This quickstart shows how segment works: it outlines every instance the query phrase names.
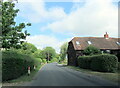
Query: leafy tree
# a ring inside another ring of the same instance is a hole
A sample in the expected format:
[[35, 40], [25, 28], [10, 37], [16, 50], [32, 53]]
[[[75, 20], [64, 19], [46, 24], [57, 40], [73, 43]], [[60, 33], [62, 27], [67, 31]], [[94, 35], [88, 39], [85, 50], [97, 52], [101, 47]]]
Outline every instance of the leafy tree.
[[20, 49], [24, 50], [24, 53], [27, 54], [32, 54], [36, 52], [37, 50], [37, 48], [35, 47], [36, 46], [30, 43], [26, 43], [26, 42], [22, 44], [22, 48]]
[[20, 49], [12, 48], [10, 48], [10, 50], [18, 52], [22, 54], [30, 55], [34, 56], [34, 54], [37, 50], [37, 49], [33, 44], [29, 43], [26, 43], [26, 42], [22, 44]]
[[55, 57], [56, 55], [55, 49], [51, 47], [47, 47], [45, 48], [44, 48], [42, 53], [44, 58], [48, 60], [46, 61], [49, 61]]
[[67, 53], [68, 43], [67, 42], [63, 44], [60, 49], [60, 57], [62, 61], [65, 60]]
[[14, 3], [10, 2], [2, 2], [2, 8], [0, 8], [0, 11], [2, 11], [2, 48], [6, 48], [7, 49], [12, 47], [15, 48], [21, 48], [21, 44], [25, 41], [21, 41], [27, 38], [25, 37], [30, 35], [29, 32], [28, 34], [26, 29], [23, 33], [23, 29], [27, 27], [25, 26], [31, 26], [31, 25], [30, 23], [24, 24], [26, 23], [21, 23], [17, 25], [17, 24], [14, 19], [15, 19], [15, 16], [16, 18], [18, 11], [19, 13], [19, 9], [14, 9], [15, 5]]
[[95, 47], [90, 45], [91, 46], [89, 46], [83, 51], [85, 55], [92, 55], [97, 54], [101, 54], [101, 53], [100, 49], [99, 49]]
[[42, 51], [38, 49], [38, 50], [35, 51], [33, 55], [35, 56], [33, 57], [39, 58], [43, 58], [41, 56], [42, 54], [41, 53]]

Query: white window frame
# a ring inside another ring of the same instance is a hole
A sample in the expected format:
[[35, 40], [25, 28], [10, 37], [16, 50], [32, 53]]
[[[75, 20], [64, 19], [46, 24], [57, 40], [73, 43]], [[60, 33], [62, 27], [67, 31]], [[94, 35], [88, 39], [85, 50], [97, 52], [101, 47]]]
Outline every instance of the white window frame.
[[91, 41], [87, 41], [90, 46], [92, 43]]

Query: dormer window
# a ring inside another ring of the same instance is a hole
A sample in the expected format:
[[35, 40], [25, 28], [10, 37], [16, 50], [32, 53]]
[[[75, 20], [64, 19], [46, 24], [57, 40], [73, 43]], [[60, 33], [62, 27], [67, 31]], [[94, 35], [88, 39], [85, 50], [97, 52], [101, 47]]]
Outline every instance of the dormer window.
[[91, 44], [93, 43], [90, 41], [88, 41], [89, 46]]
[[120, 42], [115, 42], [119, 45], [120, 45]]
[[80, 45], [80, 42], [78, 41], [75, 42], [77, 43], [75, 44]]

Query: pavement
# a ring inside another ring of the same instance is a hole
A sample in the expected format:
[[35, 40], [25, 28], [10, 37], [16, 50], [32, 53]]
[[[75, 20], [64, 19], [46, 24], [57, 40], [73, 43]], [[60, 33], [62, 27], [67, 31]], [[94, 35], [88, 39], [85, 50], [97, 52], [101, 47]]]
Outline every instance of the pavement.
[[114, 83], [110, 81], [103, 79], [99, 77], [83, 73], [82, 72], [71, 69], [63, 65], [55, 63], [50, 63], [48, 64], [47, 64], [41, 68], [41, 69], [37, 74], [32, 81], [21, 85], [22, 86], [118, 86], [118, 83]]

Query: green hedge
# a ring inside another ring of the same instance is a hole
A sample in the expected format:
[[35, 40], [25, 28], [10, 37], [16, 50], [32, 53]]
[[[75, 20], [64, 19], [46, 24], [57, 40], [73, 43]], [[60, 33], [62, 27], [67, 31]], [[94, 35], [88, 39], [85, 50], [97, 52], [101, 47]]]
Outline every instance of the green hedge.
[[84, 68], [90, 69], [96, 71], [109, 72], [113, 72], [117, 71], [118, 65], [118, 59], [115, 55], [105, 54], [101, 54], [101, 55], [87, 56], [83, 56], [78, 58], [78, 61], [79, 67]]
[[113, 72], [117, 71], [118, 63], [118, 59], [115, 55], [111, 55], [107, 54], [109, 55], [97, 55], [92, 57], [91, 62], [91, 69], [93, 70], [107, 72]]
[[120, 70], [120, 62], [118, 62], [118, 70]]
[[27, 55], [20, 54], [16, 52], [10, 51], [5, 51], [3, 52], [2, 53], [2, 80], [5, 81], [17, 78], [21, 76], [22, 75], [27, 73], [28, 66], [30, 66], [32, 71], [34, 65], [34, 61], [33, 58]]
[[89, 69], [90, 68], [91, 60], [91, 56], [80, 56], [78, 59], [78, 65], [80, 68]]

